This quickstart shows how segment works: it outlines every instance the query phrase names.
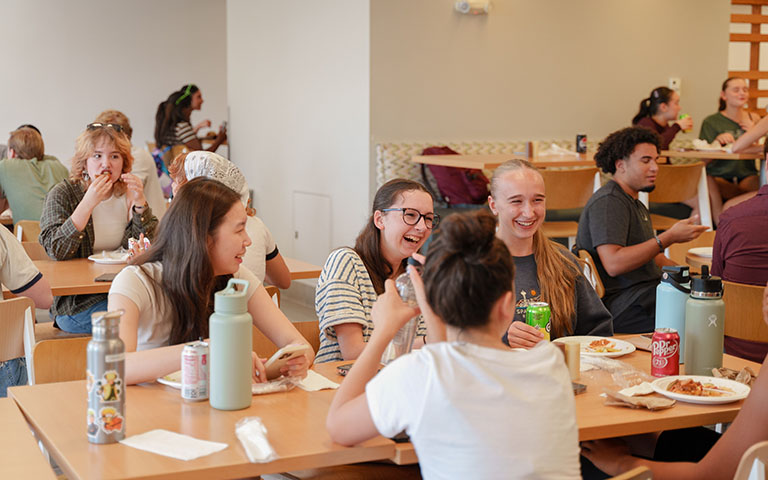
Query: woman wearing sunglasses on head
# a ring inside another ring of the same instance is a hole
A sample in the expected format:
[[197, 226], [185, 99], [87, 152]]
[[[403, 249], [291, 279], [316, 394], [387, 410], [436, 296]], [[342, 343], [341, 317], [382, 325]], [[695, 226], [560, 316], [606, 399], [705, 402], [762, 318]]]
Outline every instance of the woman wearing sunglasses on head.
[[222, 125], [212, 143], [207, 149], [203, 148], [200, 139], [195, 135], [200, 129], [211, 125], [210, 120], [204, 120], [193, 127], [190, 122], [192, 110], [200, 110], [203, 102], [202, 94], [199, 88], [192, 83], [184, 86], [178, 91], [172, 93], [167, 100], [159, 104], [156, 115], [155, 138], [156, 146], [161, 149], [179, 144], [185, 145], [191, 150], [202, 150], [215, 151], [226, 139], [226, 128]]
[[[71, 161], [70, 177], [53, 187], [46, 197], [40, 223], [41, 231], [39, 239], [49, 255], [57, 260], [66, 260], [76, 258], [86, 258], [95, 253], [115, 250], [121, 247], [128, 248], [128, 238], [137, 238], [142, 234], [152, 240], [157, 221], [146, 201], [141, 180], [130, 173], [133, 161], [130, 143], [119, 125], [112, 124], [92, 123], [77, 139], [74, 157]], [[90, 314], [107, 308], [107, 294], [55, 297], [53, 309], [56, 322], [62, 330], [75, 333], [91, 333]]]
[[[320, 346], [315, 362], [323, 362], [356, 359], [364, 348], [374, 328], [371, 318], [371, 309], [378, 295], [383, 294], [385, 280], [394, 279], [405, 271], [407, 258], [419, 250], [431, 233], [440, 218], [434, 213], [433, 198], [421, 184], [407, 179], [394, 179], [383, 185], [375, 195], [371, 216], [356, 240], [354, 248], [342, 247], [332, 252], [326, 261], [317, 284], [315, 306], [319, 320], [320, 336]], [[425, 329], [422, 322], [418, 330], [415, 346], [425, 344]]]

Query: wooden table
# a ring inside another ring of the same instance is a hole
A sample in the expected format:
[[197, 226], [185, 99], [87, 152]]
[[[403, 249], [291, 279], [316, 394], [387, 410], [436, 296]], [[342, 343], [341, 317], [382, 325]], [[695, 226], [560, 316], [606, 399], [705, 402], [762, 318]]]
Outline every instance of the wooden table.
[[9, 398], [0, 398], [0, 452], [2, 452], [2, 461], [0, 461], [0, 478], [30, 478], [55, 480], [56, 476], [38, 446], [21, 412], [13, 400]]
[[706, 160], [704, 159], [723, 160], [749, 160], [762, 159], [763, 157], [762, 152], [756, 153], [732, 153], [721, 151], [684, 150], [665, 150], [660, 153], [660, 157], [671, 157], [697, 159]]
[[686, 254], [686, 263], [690, 266], [700, 271], [702, 266], [706, 265], [707, 267], [711, 268], [712, 258], [711, 256], [704, 256], [693, 253], [692, 254], [689, 250]]
[[[199, 438], [229, 444], [223, 451], [190, 461], [182, 461], [132, 448], [121, 444], [95, 445], [88, 443], [86, 436], [86, 410], [85, 381], [13, 387], [8, 391], [48, 450], [70, 480], [82, 478], [206, 478], [240, 478], [280, 472], [386, 459], [395, 456], [395, 444], [389, 439], [378, 437], [353, 447], [343, 447], [332, 442], [325, 428], [325, 420], [334, 391], [305, 392], [297, 388], [289, 392], [255, 396], [249, 409], [229, 412], [214, 410], [207, 402], [189, 403], [183, 401], [178, 390], [155, 383], [127, 387], [126, 428], [129, 436], [155, 429], [165, 429]], [[269, 432], [268, 437], [280, 458], [267, 464], [250, 464], [234, 432], [235, 422], [246, 416], [260, 416]]]
[[588, 152], [584, 154], [572, 155], [551, 155], [530, 157], [526, 155], [512, 154], [485, 154], [463, 155], [419, 155], [411, 157], [413, 162], [421, 164], [427, 164], [451, 167], [469, 168], [485, 170], [493, 170], [505, 162], [514, 159], [521, 159], [530, 161], [535, 165], [542, 168], [549, 167], [595, 166], [594, 159], [594, 152]]
[[[126, 264], [110, 265], [98, 264], [87, 259], [73, 259], [64, 261], [46, 260], [37, 260], [33, 262], [50, 284], [54, 296], [59, 296], [83, 294], [107, 293], [112, 282], [96, 282], [95, 278], [104, 273], [118, 273]], [[10, 298], [14, 296], [3, 286], [3, 298]]]
[[306, 279], [318, 278], [322, 270], [322, 267], [288, 257], [283, 257], [290, 272], [291, 280]]

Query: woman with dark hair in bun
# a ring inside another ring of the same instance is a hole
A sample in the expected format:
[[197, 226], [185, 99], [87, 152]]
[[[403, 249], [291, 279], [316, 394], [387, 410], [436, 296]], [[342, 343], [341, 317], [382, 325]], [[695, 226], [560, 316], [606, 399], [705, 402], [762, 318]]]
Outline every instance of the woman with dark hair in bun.
[[666, 151], [678, 132], [691, 130], [693, 126], [692, 119], [688, 116], [678, 118], [680, 110], [680, 97], [678, 93], [666, 87], [657, 87], [650, 93], [649, 97], [641, 101], [639, 110], [632, 121], [633, 125], [648, 128], [658, 133], [661, 139], [661, 149]]
[[495, 236], [496, 220], [484, 211], [450, 215], [441, 227], [441, 234], [430, 246], [424, 269], [424, 286], [415, 270], [409, 269], [430, 333], [444, 329], [446, 341], [430, 342], [419, 350], [396, 359], [377, 374], [381, 354], [400, 327], [417, 312], [400, 301], [393, 280], [387, 280], [385, 293], [378, 298], [372, 314], [376, 329], [335, 396], [327, 417], [327, 428], [333, 441], [350, 446], [381, 434], [390, 437], [404, 430], [415, 446], [423, 478], [542, 478], [581, 479], [574, 399], [570, 379], [561, 355], [550, 342], [542, 342], [530, 350], [512, 350], [500, 341], [514, 315], [514, 263], [505, 244]]

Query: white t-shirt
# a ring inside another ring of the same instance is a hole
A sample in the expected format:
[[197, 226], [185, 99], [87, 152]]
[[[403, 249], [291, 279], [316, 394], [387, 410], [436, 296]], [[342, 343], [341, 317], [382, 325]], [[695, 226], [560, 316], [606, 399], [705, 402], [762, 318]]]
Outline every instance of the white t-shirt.
[[579, 450], [574, 398], [570, 378], [561, 353], [552, 344], [543, 342], [528, 351], [499, 350], [461, 342], [443, 342], [430, 345], [397, 359], [382, 370], [366, 386], [368, 407], [377, 430], [384, 436], [391, 437], [405, 430], [413, 443], [418, 456], [423, 479], [477, 478], [482, 479], [580, 479]]
[[166, 211], [166, 203], [159, 180], [155, 163], [150, 153], [145, 149], [132, 146], [131, 154], [134, 158], [132, 173], [138, 177], [142, 182], [144, 186], [144, 193], [146, 200], [154, 215], [160, 220]]
[[94, 231], [94, 242], [93, 249], [94, 253], [98, 253], [115, 250], [121, 247], [123, 237], [125, 233], [125, 229], [130, 220], [128, 212], [128, 206], [125, 195], [117, 196], [112, 195], [111, 197], [99, 203], [92, 211], [92, 216]]
[[248, 215], [245, 228], [251, 240], [252, 244], [246, 249], [246, 253], [243, 259], [243, 264], [250, 270], [263, 282], [265, 277], [266, 257], [274, 253], [277, 247], [271, 233], [260, 218]]
[[26, 290], [36, 283], [42, 276], [39, 271], [27, 255], [22, 245], [11, 233], [6, 227], [0, 225], [0, 282], [7, 287], [12, 292], [16, 294], [20, 293]]
[[[119, 294], [125, 296], [135, 303], [139, 311], [137, 342], [137, 351], [145, 350], [169, 345], [171, 326], [168, 301], [162, 290], [160, 283], [162, 279], [162, 264], [158, 262], [153, 262], [140, 265], [132, 265], [125, 268], [117, 275], [111, 285], [109, 294]], [[242, 266], [233, 276], [237, 278], [247, 280], [249, 284], [247, 297], [250, 298], [261, 283], [247, 268]], [[157, 282], [157, 289], [152, 281]]]

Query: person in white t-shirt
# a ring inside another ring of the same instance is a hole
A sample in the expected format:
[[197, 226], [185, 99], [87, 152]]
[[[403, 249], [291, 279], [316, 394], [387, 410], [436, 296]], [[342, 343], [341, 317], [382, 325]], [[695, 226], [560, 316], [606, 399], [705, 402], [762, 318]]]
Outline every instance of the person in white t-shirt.
[[174, 195], [182, 185], [193, 178], [204, 177], [210, 178], [220, 181], [240, 195], [241, 200], [246, 209], [248, 216], [246, 224], [246, 230], [252, 242], [246, 251], [243, 262], [260, 280], [283, 289], [289, 288], [291, 283], [290, 272], [282, 256], [279, 252], [271, 233], [262, 220], [255, 215], [255, 210], [249, 207], [249, 189], [245, 178], [237, 166], [222, 156], [212, 152], [198, 150], [180, 154], [174, 159], [169, 167], [169, 171], [173, 181], [172, 188]]
[[495, 236], [495, 219], [485, 211], [451, 215], [442, 224], [440, 237], [430, 246], [424, 269], [425, 292], [418, 274], [408, 267], [432, 340], [442, 328], [448, 341], [428, 344], [423, 348], [395, 360], [377, 374], [380, 356], [399, 328], [416, 313], [399, 299], [393, 280], [387, 280], [385, 293], [374, 304], [372, 316], [376, 326], [368, 343], [337, 392], [328, 413], [327, 428], [333, 441], [350, 446], [380, 434], [390, 437], [404, 430], [415, 446], [423, 479], [479, 478], [488, 479], [540, 478], [557, 479], [580, 479], [579, 451], [574, 399], [570, 379], [560, 351], [547, 341], [527, 351], [512, 350], [500, 341], [514, 315], [514, 263], [504, 243]]
[[[245, 228], [247, 215], [238, 195], [222, 183], [212, 179], [197, 178], [182, 187], [165, 215], [154, 244], [136, 260], [136, 264], [122, 270], [111, 285], [108, 298], [108, 310], [124, 309], [119, 332], [127, 353], [125, 379], [127, 384], [150, 381], [180, 369], [180, 359], [183, 343], [208, 337], [208, 321], [213, 309], [214, 292], [224, 289], [229, 278], [234, 277], [249, 280], [248, 311], [255, 325], [278, 347], [298, 343], [309, 344], [272, 301], [260, 282], [242, 263], [246, 248], [251, 243]], [[305, 376], [314, 354], [310, 348], [308, 354], [289, 361], [282, 373], [293, 376]], [[266, 382], [266, 374], [261, 360], [253, 355], [254, 381]]]

